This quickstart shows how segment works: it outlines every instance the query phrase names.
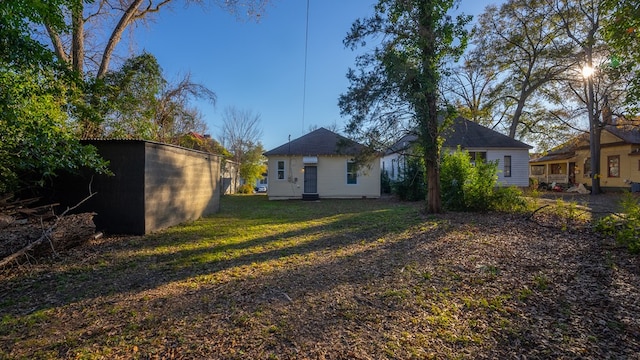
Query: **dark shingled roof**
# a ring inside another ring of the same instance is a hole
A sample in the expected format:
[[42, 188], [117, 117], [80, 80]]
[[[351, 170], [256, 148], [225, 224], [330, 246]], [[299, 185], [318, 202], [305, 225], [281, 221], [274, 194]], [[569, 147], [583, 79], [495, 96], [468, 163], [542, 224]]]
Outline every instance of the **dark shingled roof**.
[[445, 140], [443, 146], [452, 148], [459, 146], [463, 148], [513, 148], [532, 149], [533, 147], [520, 141], [511, 138], [494, 130], [488, 128], [459, 116], [453, 122], [451, 126], [444, 130], [442, 136]]
[[288, 155], [314, 156], [319, 155], [355, 155], [366, 147], [349, 139], [324, 128], [320, 128], [309, 133], [264, 153], [265, 156]]
[[[462, 117], [457, 117], [448, 128], [445, 129], [441, 135], [444, 139], [443, 147], [454, 148], [459, 146], [463, 149], [469, 149], [478, 148], [487, 149], [492, 148], [531, 149], [532, 146], [511, 138], [494, 130], [488, 128]], [[417, 140], [416, 134], [408, 134], [403, 137], [388, 150], [387, 154], [397, 152], [408, 148], [411, 144]]]
[[[577, 149], [582, 149], [589, 148], [589, 133], [583, 133], [554, 149], [553, 149], [543, 156], [532, 160], [529, 162], [534, 163], [547, 161], [564, 160], [574, 158]], [[618, 137], [627, 144], [640, 144], [640, 128], [636, 125], [606, 125], [603, 129]]]
[[627, 124], [623, 125], [618, 125], [620, 126], [612, 125], [607, 125], [603, 128], [608, 131], [614, 135], [620, 138], [627, 143], [632, 144], [640, 144], [640, 126], [636, 125]]

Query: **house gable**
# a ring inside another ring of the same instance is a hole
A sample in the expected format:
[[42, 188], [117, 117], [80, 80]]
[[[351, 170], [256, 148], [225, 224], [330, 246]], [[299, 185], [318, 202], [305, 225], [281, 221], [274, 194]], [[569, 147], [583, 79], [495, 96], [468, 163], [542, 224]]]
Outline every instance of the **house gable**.
[[290, 155], [314, 156], [321, 155], [356, 155], [366, 148], [362, 145], [357, 143], [345, 137], [324, 128], [319, 128], [301, 137], [288, 142], [264, 153], [265, 156]]

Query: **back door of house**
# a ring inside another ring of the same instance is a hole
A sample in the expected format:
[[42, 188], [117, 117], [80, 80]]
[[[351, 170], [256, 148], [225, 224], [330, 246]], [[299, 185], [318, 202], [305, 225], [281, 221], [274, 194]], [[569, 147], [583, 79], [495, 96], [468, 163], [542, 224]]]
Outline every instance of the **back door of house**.
[[304, 193], [309, 194], [317, 194], [317, 166], [304, 166]]

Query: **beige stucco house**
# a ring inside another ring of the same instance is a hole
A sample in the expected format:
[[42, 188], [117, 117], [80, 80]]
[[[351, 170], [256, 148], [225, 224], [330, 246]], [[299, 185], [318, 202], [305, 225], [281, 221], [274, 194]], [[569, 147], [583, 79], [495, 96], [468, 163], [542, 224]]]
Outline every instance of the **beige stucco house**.
[[378, 198], [380, 194], [380, 163], [378, 157], [365, 164], [355, 163], [355, 158], [364, 148], [364, 146], [322, 127], [299, 138], [295, 139], [264, 153], [268, 160], [268, 187], [267, 194], [270, 199], [306, 199], [311, 200], [321, 198]]
[[[606, 125], [601, 131], [601, 145], [600, 166], [601, 172], [600, 183], [602, 188], [621, 189], [629, 189], [632, 183], [640, 183], [640, 126], [627, 124], [625, 125]], [[530, 176], [539, 182], [549, 184], [553, 183], [562, 184], [584, 184], [587, 188], [591, 186], [589, 133], [585, 133], [549, 152], [544, 156], [530, 160]]]

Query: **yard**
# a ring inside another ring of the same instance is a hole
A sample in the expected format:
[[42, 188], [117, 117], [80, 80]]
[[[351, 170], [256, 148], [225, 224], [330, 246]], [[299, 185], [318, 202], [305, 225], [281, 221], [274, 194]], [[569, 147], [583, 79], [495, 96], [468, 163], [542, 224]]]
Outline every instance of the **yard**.
[[360, 359], [569, 359], [640, 359], [640, 260], [610, 240], [600, 238], [581, 222], [566, 222], [554, 214], [539, 212], [532, 221], [525, 215], [458, 213], [430, 216], [421, 213], [422, 204], [380, 200], [269, 201], [263, 196], [225, 196], [219, 215], [143, 237], [111, 237], [95, 240], [60, 257], [0, 272], [0, 359]]

